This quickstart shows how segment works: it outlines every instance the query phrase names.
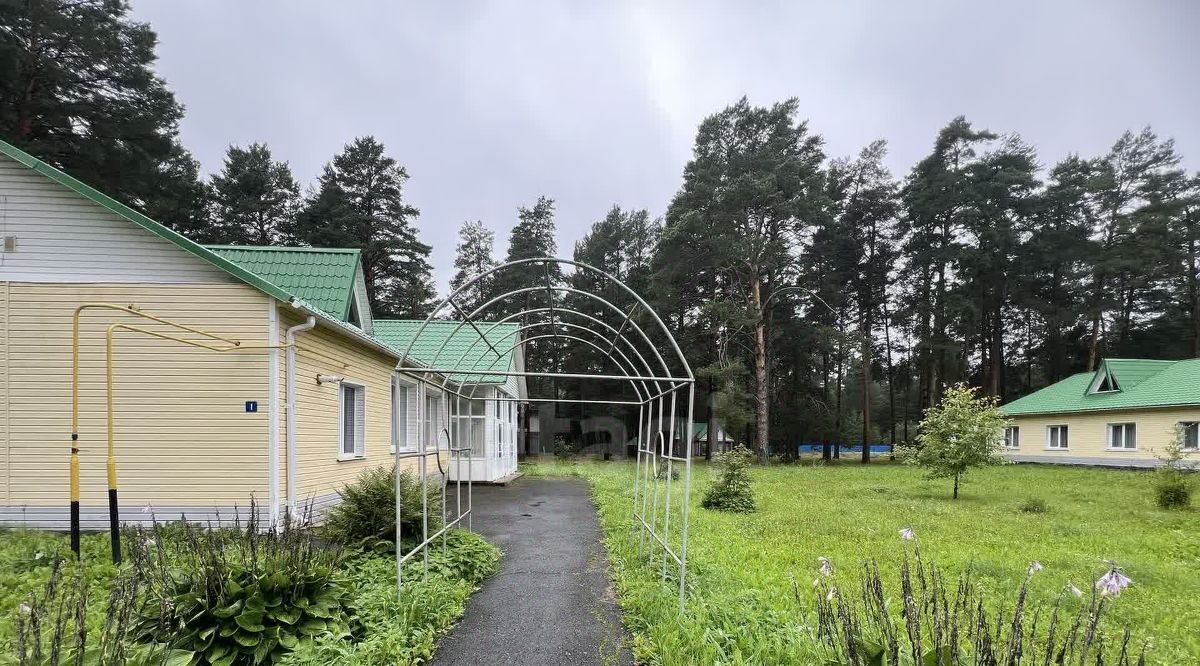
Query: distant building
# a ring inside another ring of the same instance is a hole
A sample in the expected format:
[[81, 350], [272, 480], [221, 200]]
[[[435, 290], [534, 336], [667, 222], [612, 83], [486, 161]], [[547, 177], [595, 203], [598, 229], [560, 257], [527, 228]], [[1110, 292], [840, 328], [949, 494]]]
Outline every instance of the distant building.
[[1013, 424], [1005, 430], [1004, 439], [1009, 458], [1016, 461], [1135, 467], [1151, 467], [1157, 464], [1156, 455], [1177, 436], [1187, 451], [1197, 452], [1200, 417], [1200, 359], [1175, 361], [1136, 359], [1106, 359], [1096, 371], [1077, 374], [1002, 406], [1002, 411], [1011, 418]]

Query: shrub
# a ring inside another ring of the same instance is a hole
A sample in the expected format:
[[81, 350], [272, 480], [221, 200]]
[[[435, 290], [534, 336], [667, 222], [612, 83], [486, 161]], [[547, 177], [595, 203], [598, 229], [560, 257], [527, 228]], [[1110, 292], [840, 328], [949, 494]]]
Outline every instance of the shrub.
[[[319, 532], [323, 539], [339, 544], [384, 552], [393, 552], [395, 547], [396, 507], [396, 486], [394, 469], [376, 468], [362, 473], [354, 483], [339, 491], [340, 502], [327, 512]], [[422, 501], [421, 482], [413, 473], [405, 471], [401, 474], [400, 481], [402, 539], [410, 546], [419, 543], [422, 527]], [[428, 499], [429, 527], [431, 532], [441, 526], [441, 487], [435, 483], [429, 483]]]
[[1048, 512], [1048, 506], [1045, 500], [1040, 498], [1028, 498], [1020, 505], [1019, 510], [1024, 513], [1041, 514]]
[[1156, 504], [1162, 509], [1183, 509], [1190, 506], [1192, 489], [1190, 480], [1180, 473], [1174, 474], [1160, 474], [1156, 479], [1154, 485]]
[[258, 664], [277, 660], [304, 639], [326, 633], [343, 634], [348, 628], [343, 603], [346, 596], [336, 574], [343, 558], [341, 549], [318, 542], [311, 533], [286, 522], [282, 527], [263, 530], [254, 518], [245, 526], [209, 529], [181, 522], [169, 529], [157, 524], [152, 530], [128, 529], [132, 565], [145, 579], [148, 598], [131, 620], [133, 633], [140, 642], [165, 646], [173, 652], [171, 664], [225, 666], [233, 664]]
[[754, 458], [752, 453], [743, 446], [739, 446], [730, 451], [718, 454], [715, 458], [720, 470], [720, 477], [706, 492], [701, 503], [704, 508], [723, 511], [744, 513], [756, 511], [757, 506], [748, 469]]
[[555, 456], [559, 458], [573, 458], [577, 456], [579, 452], [579, 447], [567, 436], [563, 434], [556, 434], [554, 437], [554, 447], [553, 451]]
[[1156, 472], [1153, 485], [1156, 503], [1162, 509], [1184, 509], [1191, 505], [1192, 479], [1188, 476], [1192, 466], [1187, 460], [1180, 440], [1177, 436], [1161, 454], [1155, 454], [1161, 464]]

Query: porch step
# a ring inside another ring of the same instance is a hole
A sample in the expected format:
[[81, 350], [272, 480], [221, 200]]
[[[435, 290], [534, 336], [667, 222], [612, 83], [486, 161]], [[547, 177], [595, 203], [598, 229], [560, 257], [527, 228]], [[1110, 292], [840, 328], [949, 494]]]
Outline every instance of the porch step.
[[508, 475], [496, 479], [492, 481], [483, 481], [479, 480], [473, 481], [474, 484], [486, 486], [506, 486], [523, 476], [523, 472], [516, 471]]

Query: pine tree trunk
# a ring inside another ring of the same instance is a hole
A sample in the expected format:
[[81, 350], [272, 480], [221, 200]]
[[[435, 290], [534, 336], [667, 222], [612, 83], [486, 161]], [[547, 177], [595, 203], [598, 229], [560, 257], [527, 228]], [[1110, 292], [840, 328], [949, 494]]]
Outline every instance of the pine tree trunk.
[[954, 478], [953, 499], [959, 499], [959, 475], [955, 474]]
[[886, 303], [886, 293], [883, 304], [883, 319], [885, 338], [885, 349], [888, 389], [889, 411], [890, 423], [889, 444], [893, 449], [896, 441], [896, 409], [893, 359], [890, 338], [890, 319]]
[[863, 464], [869, 463], [871, 455], [870, 448], [871, 418], [872, 386], [871, 364], [872, 358], [872, 347], [870, 335], [870, 322], [869, 317], [865, 317], [866, 321], [864, 328], [866, 328], [863, 346], [862, 359], [863, 395], [862, 401], [863, 423], [862, 433], [863, 445], [861, 460]]
[[769, 401], [767, 355], [767, 340], [766, 319], [763, 307], [761, 278], [755, 274], [752, 284], [753, 303], [758, 314], [755, 325], [755, 371], [757, 408], [756, 412], [757, 444], [759, 451], [760, 462], [764, 465], [769, 464]]

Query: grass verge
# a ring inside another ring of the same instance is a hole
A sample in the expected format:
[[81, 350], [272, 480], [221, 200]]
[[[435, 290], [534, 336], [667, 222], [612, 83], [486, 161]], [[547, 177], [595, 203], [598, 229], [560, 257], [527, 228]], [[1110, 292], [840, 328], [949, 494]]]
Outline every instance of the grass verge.
[[[523, 467], [531, 475], [578, 475], [591, 481], [636, 657], [651, 664], [815, 664], [829, 657], [817, 638], [814, 581], [820, 556], [831, 560], [850, 590], [863, 562], [876, 561], [894, 590], [903, 550], [898, 530], [910, 526], [919, 537], [923, 553], [951, 579], [967, 567], [996, 608], [1010, 607], [1032, 560], [1045, 567], [1031, 579], [1029, 594], [1034, 603], [1052, 604], [1069, 582], [1086, 591], [1106, 569], [1103, 559], [1118, 562], [1135, 582], [1107, 607], [1105, 624], [1112, 633], [1129, 626], [1137, 643], [1150, 642], [1149, 664], [1198, 663], [1200, 653], [1200, 520], [1196, 511], [1164, 511], [1154, 506], [1149, 474], [1088, 468], [1018, 465], [971, 472], [960, 500], [952, 500], [946, 483], [923, 480], [918, 470], [894, 465], [775, 466], [751, 470], [760, 511], [745, 516], [702, 510], [698, 500], [713, 479], [708, 467], [696, 465], [691, 506], [687, 608], [680, 615], [673, 585], [660, 584], [661, 569], [646, 566], [630, 523], [632, 463], [550, 462]], [[1045, 511], [1027, 511], [1026, 506], [1043, 503]]]

